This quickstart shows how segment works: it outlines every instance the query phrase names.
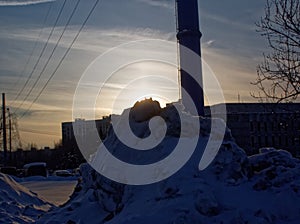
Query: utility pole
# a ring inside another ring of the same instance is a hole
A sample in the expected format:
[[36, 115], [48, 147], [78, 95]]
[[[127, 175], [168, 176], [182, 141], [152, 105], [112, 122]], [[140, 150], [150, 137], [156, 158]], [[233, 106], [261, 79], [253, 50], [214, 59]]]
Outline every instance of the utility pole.
[[[186, 111], [191, 113], [194, 115], [204, 116], [204, 102], [203, 83], [202, 72], [201, 49], [201, 45], [200, 40], [202, 35], [200, 31], [199, 19], [198, 6], [198, 0], [176, 0], [177, 29], [177, 38], [179, 46], [179, 59], [180, 63], [179, 67], [181, 87], [181, 93], [182, 103]], [[198, 111], [193, 112], [193, 108], [192, 104], [194, 104], [197, 110]], [[192, 51], [195, 55], [191, 54]]]
[[12, 123], [10, 110], [8, 107], [7, 109], [9, 121], [9, 146], [10, 154], [9, 152], [10, 164], [12, 161]]
[[6, 165], [7, 155], [7, 135], [6, 130], [7, 132], [6, 127], [6, 112], [5, 97], [5, 93], [2, 93], [2, 112], [3, 126], [2, 124], [3, 130], [3, 142], [4, 158], [4, 165]]

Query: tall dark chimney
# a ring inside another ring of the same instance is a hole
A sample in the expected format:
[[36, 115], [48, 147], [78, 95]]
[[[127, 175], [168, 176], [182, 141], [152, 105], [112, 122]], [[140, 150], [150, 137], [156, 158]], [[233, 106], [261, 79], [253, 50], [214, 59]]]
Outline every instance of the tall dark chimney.
[[[177, 26], [177, 38], [179, 46], [179, 67], [181, 87], [181, 93], [182, 103], [184, 106], [186, 111], [192, 113], [193, 115], [197, 115], [204, 116], [204, 101], [202, 74], [201, 51], [201, 45], [200, 40], [202, 35], [200, 31], [199, 25], [198, 0], [176, 0]], [[191, 53], [190, 55], [187, 50], [188, 49], [192, 51], [200, 57], [191, 57]], [[197, 112], [192, 110], [191, 102], [190, 97], [197, 108]]]

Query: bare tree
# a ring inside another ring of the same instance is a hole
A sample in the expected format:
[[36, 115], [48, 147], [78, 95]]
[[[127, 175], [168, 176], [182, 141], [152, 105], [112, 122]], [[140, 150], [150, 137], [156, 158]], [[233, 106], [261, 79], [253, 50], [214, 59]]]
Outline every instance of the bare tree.
[[267, 0], [265, 8], [265, 16], [257, 23], [258, 29], [262, 36], [267, 38], [271, 52], [268, 54], [264, 54], [264, 60], [257, 68], [257, 80], [251, 84], [258, 86], [259, 94], [252, 94], [253, 97], [274, 102], [282, 102], [280, 101], [290, 102], [297, 99], [300, 95], [300, 0]]

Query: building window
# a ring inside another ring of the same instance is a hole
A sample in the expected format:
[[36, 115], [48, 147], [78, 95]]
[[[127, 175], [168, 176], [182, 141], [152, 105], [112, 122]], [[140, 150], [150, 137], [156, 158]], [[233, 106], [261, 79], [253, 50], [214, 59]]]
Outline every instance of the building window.
[[278, 129], [280, 132], [281, 128], [281, 123], [279, 121], [278, 125]]
[[282, 144], [282, 140], [280, 135], [278, 138], [279, 142], [279, 146], [283, 145]]
[[261, 146], [261, 136], [258, 136], [258, 144], [260, 148]]
[[267, 132], [267, 123], [265, 121], [264, 124], [265, 132]]
[[265, 146], [268, 146], [269, 145], [268, 140], [268, 136], [265, 136]]

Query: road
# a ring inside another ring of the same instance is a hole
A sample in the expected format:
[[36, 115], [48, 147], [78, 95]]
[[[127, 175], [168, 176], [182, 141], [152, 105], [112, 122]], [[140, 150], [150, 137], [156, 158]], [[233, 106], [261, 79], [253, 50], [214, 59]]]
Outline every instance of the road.
[[38, 194], [38, 196], [51, 203], [57, 206], [61, 205], [68, 201], [69, 197], [72, 193], [78, 181], [70, 180], [65, 181], [62, 180], [58, 181], [32, 181], [19, 183], [22, 185], [26, 187], [33, 192]]

